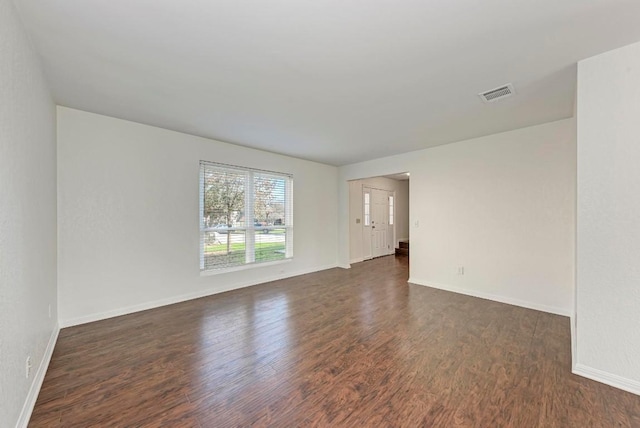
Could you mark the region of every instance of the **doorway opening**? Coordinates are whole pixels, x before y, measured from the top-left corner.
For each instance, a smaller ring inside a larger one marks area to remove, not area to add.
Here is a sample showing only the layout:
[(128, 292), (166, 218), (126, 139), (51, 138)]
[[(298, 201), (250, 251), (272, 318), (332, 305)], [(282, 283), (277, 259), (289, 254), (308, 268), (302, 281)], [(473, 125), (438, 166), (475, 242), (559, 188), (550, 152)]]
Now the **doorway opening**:
[(395, 254), (409, 240), (409, 173), (401, 173), (388, 176), (376, 177), (350, 181), (349, 185), (350, 217), (349, 221), (350, 247), (350, 263), (355, 263), (378, 257)]

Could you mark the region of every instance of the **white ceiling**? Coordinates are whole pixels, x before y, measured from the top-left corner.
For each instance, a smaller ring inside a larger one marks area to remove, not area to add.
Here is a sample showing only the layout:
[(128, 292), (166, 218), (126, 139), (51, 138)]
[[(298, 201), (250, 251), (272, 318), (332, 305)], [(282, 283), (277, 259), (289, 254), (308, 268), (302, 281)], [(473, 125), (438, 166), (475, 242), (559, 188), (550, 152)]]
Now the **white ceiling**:
[[(14, 0), (43, 60), (45, 71), (57, 104), (334, 165), (352, 163), (573, 116), (577, 60), (640, 40), (640, 1), (636, 0), (127, 0)], [(484, 105), (476, 94), (512, 82), (518, 94), (499, 102)]]

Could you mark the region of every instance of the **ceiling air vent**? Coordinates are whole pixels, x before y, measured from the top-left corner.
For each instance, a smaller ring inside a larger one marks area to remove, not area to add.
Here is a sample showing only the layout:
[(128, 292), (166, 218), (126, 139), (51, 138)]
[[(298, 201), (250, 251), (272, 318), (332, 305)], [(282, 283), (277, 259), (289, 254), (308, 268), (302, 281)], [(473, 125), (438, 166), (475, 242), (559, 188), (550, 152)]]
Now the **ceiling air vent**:
[(507, 84), (500, 87), (478, 94), (483, 102), (487, 103), (496, 101), (513, 95), (515, 91), (512, 84)]

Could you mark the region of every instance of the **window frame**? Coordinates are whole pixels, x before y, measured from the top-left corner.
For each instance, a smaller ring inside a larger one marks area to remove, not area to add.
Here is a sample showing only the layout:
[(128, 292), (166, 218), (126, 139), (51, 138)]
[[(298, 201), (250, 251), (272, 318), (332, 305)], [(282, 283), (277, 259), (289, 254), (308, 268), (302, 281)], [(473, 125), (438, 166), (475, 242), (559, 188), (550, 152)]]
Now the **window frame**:
[[(199, 249), (200, 275), (212, 275), (261, 267), (293, 261), (293, 178), (292, 174), (213, 162), (200, 159), (199, 166), (199, 224), (200, 244)], [(244, 263), (207, 267), (205, 261), (205, 248), (206, 234), (219, 231), (221, 229), (214, 226), (205, 227), (205, 173), (208, 168), (237, 173), (244, 176), (244, 226), (235, 226), (224, 228), (228, 238), (233, 231), (244, 231), (245, 254)], [(255, 204), (256, 199), (255, 188), (255, 182), (256, 176), (272, 177), (276, 179), (284, 179), (284, 225), (266, 225), (256, 227)], [(285, 250), (284, 258), (272, 260), (256, 261), (255, 257), (257, 249), (255, 239), (257, 231), (284, 229), (285, 240), (284, 244)]]

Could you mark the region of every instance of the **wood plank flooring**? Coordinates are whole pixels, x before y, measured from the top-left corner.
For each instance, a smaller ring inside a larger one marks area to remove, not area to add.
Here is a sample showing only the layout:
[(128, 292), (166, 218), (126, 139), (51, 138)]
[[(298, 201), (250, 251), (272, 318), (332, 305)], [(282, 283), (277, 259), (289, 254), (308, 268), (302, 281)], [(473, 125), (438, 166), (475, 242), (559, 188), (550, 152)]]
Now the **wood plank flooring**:
[(640, 397), (570, 374), (570, 329), (568, 318), (408, 284), (407, 258), (390, 256), (354, 265), (351, 270), (333, 269), (62, 330), (30, 423), (30, 427), (235, 427), (258, 426), (289, 427), (310, 426), (327, 427), (640, 427)]

